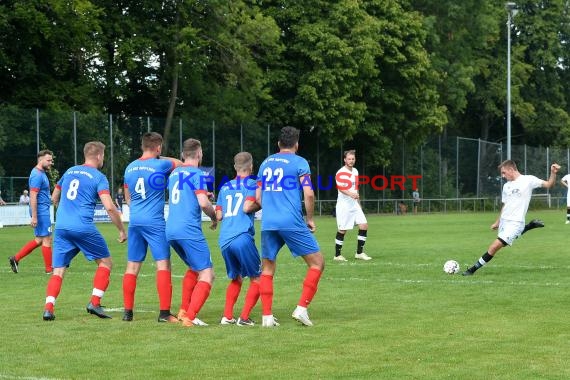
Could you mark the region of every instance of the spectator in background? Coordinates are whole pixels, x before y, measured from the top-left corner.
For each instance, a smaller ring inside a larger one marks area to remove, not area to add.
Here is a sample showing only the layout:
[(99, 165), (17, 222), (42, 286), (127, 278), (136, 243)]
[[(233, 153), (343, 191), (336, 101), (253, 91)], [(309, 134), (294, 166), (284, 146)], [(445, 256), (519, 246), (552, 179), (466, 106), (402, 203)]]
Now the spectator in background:
[(2, 206), (6, 205), (6, 202), (2, 199), (1, 194), (1, 190), (0, 192), (0, 206)]
[(117, 191), (115, 199), (115, 203), (120, 212), (122, 209), (124, 198), (123, 188), (121, 186)]
[(28, 190), (23, 190), (23, 192), (21, 196), (20, 195), (19, 204), (22, 205), (28, 205), (30, 202), (30, 198), (28, 192)]
[(421, 201), (420, 194), (417, 188), (414, 188), (412, 193), (413, 203), (413, 213), (416, 214), (417, 214), (420, 201)]

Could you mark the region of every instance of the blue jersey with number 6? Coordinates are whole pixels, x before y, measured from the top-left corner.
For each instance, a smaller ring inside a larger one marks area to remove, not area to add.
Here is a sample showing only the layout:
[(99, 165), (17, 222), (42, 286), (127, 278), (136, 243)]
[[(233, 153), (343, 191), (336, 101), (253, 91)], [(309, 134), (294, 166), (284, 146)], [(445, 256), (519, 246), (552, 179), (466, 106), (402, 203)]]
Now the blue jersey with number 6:
[(311, 186), (309, 164), (305, 159), (293, 153), (277, 153), (266, 158), (260, 166), (258, 174), (258, 184), (261, 188), (262, 196), (262, 215), (261, 230), (287, 230), (291, 231), (307, 229), (302, 212), (302, 198), (303, 186)]
[(91, 231), (96, 228), (93, 222), (95, 206), (100, 194), (109, 194), (109, 184), (106, 176), (94, 167), (86, 165), (78, 165), (67, 170), (57, 183), (57, 187), (61, 190), (60, 200), (56, 215), (56, 229), (62, 229), (76, 231)]

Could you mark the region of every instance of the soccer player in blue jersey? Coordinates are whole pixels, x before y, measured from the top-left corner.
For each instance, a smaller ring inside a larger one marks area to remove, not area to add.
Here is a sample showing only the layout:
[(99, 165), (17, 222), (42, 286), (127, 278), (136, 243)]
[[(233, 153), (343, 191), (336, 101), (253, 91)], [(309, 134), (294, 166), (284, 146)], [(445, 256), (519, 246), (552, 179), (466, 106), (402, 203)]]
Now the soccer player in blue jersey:
[[(319, 281), (324, 268), (324, 260), (317, 242), (312, 234), (317, 229), (313, 218), (314, 208), (314, 193), (311, 182), (309, 163), (297, 154), (300, 131), (292, 127), (284, 127), (281, 131), (278, 143), (280, 151), (266, 158), (260, 166), (258, 174), (258, 188), (256, 194), (257, 203), (261, 204), (263, 212), (261, 225), (262, 263), (262, 273), (260, 277), (260, 295), (262, 306), (262, 327), (279, 326), (272, 313), (273, 291), (273, 278), (276, 268), (276, 261), (279, 250), (286, 244), (294, 257), (302, 256), (308, 267), (299, 303), (291, 316), (305, 326), (313, 326), (306, 309), (316, 293)], [(249, 199), (244, 206), (244, 212), (250, 212), (255, 209), (255, 202)], [(303, 220), (302, 203), (303, 198), (305, 204), (306, 220)]]
[(101, 300), (109, 284), (112, 262), (107, 244), (95, 225), (93, 220), (96, 203), (99, 197), (112, 221), (119, 231), (118, 242), (124, 242), (127, 238), (120, 214), (114, 205), (110, 192), (107, 178), (98, 170), (103, 166), (105, 145), (97, 141), (85, 143), (84, 150), (85, 161), (83, 165), (74, 166), (67, 170), (58, 182), (52, 194), (54, 205), (59, 205), (56, 216), (53, 256), (53, 273), (47, 285), (45, 307), (43, 319), (47, 321), (55, 320), (54, 305), (61, 289), (64, 275), (73, 258), (81, 251), (89, 261), (95, 261), (98, 265), (93, 282), (93, 289), (91, 299), (86, 308), (87, 312), (102, 318), (111, 318), (101, 306)]
[(211, 220), (211, 229), (216, 229), (217, 223), (215, 210), (209, 199), (207, 186), (210, 181), (199, 168), (203, 155), (200, 141), (193, 139), (186, 139), (183, 144), (183, 152), (184, 164), (173, 171), (168, 179), (169, 195), (169, 213), (166, 225), (166, 235), (169, 243), (188, 267), (182, 285), (182, 300), (178, 317), (184, 326), (206, 326), (206, 323), (196, 317), (209, 295), (214, 278), (210, 251), (202, 230), (202, 210)]
[[(255, 202), (256, 182), (251, 176), (253, 168), (253, 158), (249, 152), (240, 152), (234, 156), (234, 167), (236, 171), (236, 178), (228, 182), (222, 186), (218, 195), (216, 206), (216, 213), (217, 219), (221, 224), (219, 238), (219, 244), (226, 266), (227, 276), (231, 280), (226, 290), (224, 314), (221, 320), (221, 325), (236, 324), (240, 326), (253, 326), (254, 322), (250, 318), (250, 313), (259, 298), (259, 277), (261, 273), (261, 263), (258, 251), (255, 245), (254, 236), (254, 212), (260, 208), (259, 204), (249, 213), (243, 212), (243, 205), (246, 199)], [(240, 317), (236, 320), (233, 316), (233, 310), (240, 293), (244, 277), (249, 277), (250, 283)]]
[(159, 299), (159, 310), (158, 322), (166, 322), (177, 323), (178, 319), (170, 313), (172, 294), (170, 248), (165, 235), (165, 221), (164, 214), (166, 182), (169, 174), (177, 166), (182, 165), (181, 161), (173, 158), (161, 156), (163, 140), (162, 136), (154, 131), (143, 134), (142, 141), (142, 156), (128, 165), (124, 174), (124, 187), (125, 199), (130, 209), (128, 252), (128, 260), (126, 269), (123, 279), (124, 321), (132, 321), (137, 277), (144, 261), (149, 247), (156, 264), (156, 283)]
[(50, 213), (51, 198), (50, 195), (50, 184), (46, 172), (53, 166), (53, 153), (49, 150), (43, 150), (37, 153), (37, 164), (32, 170), (29, 177), (30, 200), (29, 209), (31, 220), (30, 224), (34, 229), (35, 238), (24, 245), (16, 255), (9, 257), (10, 266), (14, 273), (18, 273), (19, 269), (19, 262), (34, 250), (41, 245), (45, 271), (47, 273), (52, 272), (52, 259), (51, 236), (52, 231)]

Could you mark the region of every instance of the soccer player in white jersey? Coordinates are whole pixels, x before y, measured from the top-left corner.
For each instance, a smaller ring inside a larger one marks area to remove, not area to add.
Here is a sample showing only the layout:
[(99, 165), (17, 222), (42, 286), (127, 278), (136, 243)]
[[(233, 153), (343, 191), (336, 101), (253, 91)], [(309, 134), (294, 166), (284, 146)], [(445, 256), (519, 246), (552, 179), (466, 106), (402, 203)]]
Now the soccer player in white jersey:
[(477, 262), (463, 273), (464, 276), (471, 276), (480, 268), (488, 263), (502, 247), (513, 244), (514, 240), (521, 236), (525, 231), (525, 218), (531, 198), (533, 189), (541, 187), (548, 188), (553, 187), (556, 181), (556, 175), (561, 166), (553, 162), (550, 168), (551, 170), (549, 179), (546, 181), (540, 179), (532, 175), (522, 175), (518, 170), (515, 162), (511, 160), (506, 160), (499, 165), (500, 175), (508, 181), (503, 185), (502, 200), (503, 205), (499, 217), (490, 227), (495, 230), (498, 229), (498, 236), (491, 244), (488, 249)]
[(348, 150), (344, 152), (344, 166), (337, 171), (335, 178), (338, 191), (338, 195), (336, 207), (337, 232), (335, 242), (335, 255), (334, 260), (344, 262), (348, 260), (341, 254), (345, 236), (347, 230), (352, 230), (355, 224), (358, 225), (357, 250), (354, 258), (367, 261), (372, 259), (363, 250), (367, 237), (368, 224), (361, 207), (357, 185), (358, 171), (354, 166), (355, 162), (355, 150)]
[(567, 207), (566, 220), (566, 224), (570, 224), (570, 187), (569, 189), (570, 174), (567, 174), (561, 178), (561, 184), (567, 188), (568, 189), (567, 194)]

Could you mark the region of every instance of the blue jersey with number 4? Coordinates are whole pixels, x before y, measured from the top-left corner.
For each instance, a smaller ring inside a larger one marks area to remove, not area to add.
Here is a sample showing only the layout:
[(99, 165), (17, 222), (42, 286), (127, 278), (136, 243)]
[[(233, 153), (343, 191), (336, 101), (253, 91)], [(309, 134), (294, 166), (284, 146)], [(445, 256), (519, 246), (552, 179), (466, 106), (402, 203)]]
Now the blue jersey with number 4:
[(249, 177), (242, 178), (238, 177), (237, 178), (224, 184), (221, 188), (219, 192), (216, 204), (216, 208), (222, 211), (222, 221), (218, 240), (220, 248), (224, 249), (227, 246), (238, 236), (244, 233), (247, 233), (253, 236), (255, 234), (254, 225), (254, 213), (246, 214), (243, 210), (243, 205), (247, 197), (255, 198), (256, 181)]
[(150, 158), (147, 159), (138, 159), (130, 163), (125, 170), (124, 179), (125, 187), (128, 188), (130, 195), (130, 200), (129, 209), (130, 215), (129, 225), (165, 225), (164, 216), (165, 193), (168, 175), (174, 168), (174, 163), (168, 159)]
[(57, 187), (61, 190), (60, 200), (56, 215), (56, 229), (61, 229), (77, 231), (92, 231), (95, 227), (93, 222), (96, 203), (100, 194), (109, 194), (109, 184), (106, 176), (94, 167), (86, 165), (78, 165), (67, 170), (57, 183)]
[(303, 230), (307, 229), (302, 212), (302, 195), (304, 186), (311, 186), (309, 164), (305, 159), (293, 153), (277, 153), (266, 158), (260, 166), (258, 174), (258, 184), (261, 188), (262, 194), (262, 208), (263, 212), (261, 226), (262, 231), (267, 230)]

